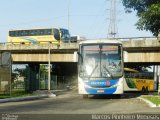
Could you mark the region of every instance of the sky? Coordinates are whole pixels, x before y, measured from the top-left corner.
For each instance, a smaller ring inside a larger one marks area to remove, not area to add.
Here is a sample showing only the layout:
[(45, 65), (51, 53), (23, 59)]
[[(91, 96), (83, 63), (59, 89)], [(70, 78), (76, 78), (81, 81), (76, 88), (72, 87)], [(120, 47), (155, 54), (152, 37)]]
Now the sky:
[[(105, 38), (108, 36), (108, 32), (110, 12), (110, 0), (0, 0), (0, 17), (0, 43), (7, 42), (8, 31), (14, 29), (21, 29), (44, 28), (50, 28), (54, 27), (63, 28), (68, 28), (71, 35), (79, 35), (87, 38), (88, 39), (92, 39)], [(149, 37), (153, 35), (149, 32), (137, 30), (135, 25), (138, 19), (137, 18), (135, 12), (129, 14), (125, 13), (124, 8), (119, 0), (117, 0), (117, 25), (118, 37), (124, 38), (129, 37)]]

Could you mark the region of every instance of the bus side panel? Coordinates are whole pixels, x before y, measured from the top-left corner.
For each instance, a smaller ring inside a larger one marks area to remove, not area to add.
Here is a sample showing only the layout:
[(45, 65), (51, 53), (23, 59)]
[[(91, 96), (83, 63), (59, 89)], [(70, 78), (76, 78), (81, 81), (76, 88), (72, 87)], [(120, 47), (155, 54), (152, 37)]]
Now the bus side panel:
[(124, 90), (123, 84), (124, 78), (122, 78), (124, 77), (120, 78), (117, 84), (117, 88), (114, 94), (123, 94)]
[(154, 80), (144, 79), (134, 79), (136, 86), (138, 90), (138, 91), (142, 91), (143, 86), (144, 88), (148, 88), (148, 91), (153, 91), (154, 89)]
[(43, 43), (41, 44), (50, 42), (53, 43), (59, 43), (59, 41), (55, 40), (55, 38), (51, 35), (48, 35), (44, 36), (30, 36), (16, 37), (8, 37), (8, 42), (10, 43), (19, 44), (23, 43), (26, 44), (34, 44), (41, 43)]
[(124, 90), (124, 92), (131, 91), (138, 91), (133, 78), (124, 78), (123, 84)]
[(142, 91), (143, 86), (144, 88), (148, 88), (148, 91), (153, 91), (154, 89), (154, 80), (143, 79), (133, 78), (125, 78), (124, 81), (124, 91)]

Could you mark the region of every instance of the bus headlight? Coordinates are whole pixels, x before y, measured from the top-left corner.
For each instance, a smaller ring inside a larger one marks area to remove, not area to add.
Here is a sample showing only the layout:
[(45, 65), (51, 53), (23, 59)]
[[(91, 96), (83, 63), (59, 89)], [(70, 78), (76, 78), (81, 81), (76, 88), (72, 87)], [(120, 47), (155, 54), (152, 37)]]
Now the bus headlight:
[(116, 87), (120, 87), (121, 85), (122, 83), (123, 85), (123, 81), (120, 79), (117, 83), (110, 87), (112, 88)]
[(117, 82), (115, 85), (111, 86), (111, 88), (117, 87), (118, 86)]
[(86, 88), (90, 88), (92, 87), (86, 84), (84, 84), (84, 87)]

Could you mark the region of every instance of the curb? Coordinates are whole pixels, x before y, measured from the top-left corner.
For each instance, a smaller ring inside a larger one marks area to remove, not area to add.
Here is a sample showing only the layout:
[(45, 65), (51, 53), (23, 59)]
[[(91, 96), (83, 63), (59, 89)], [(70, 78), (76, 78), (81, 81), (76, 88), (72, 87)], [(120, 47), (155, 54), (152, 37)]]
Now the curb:
[(32, 100), (44, 98), (48, 98), (50, 96), (46, 95), (41, 95), (39, 96), (32, 96), (24, 97), (10, 98), (4, 99), (0, 99), (0, 103), (10, 102), (14, 102), (23, 101)]
[(158, 106), (155, 104), (146, 99), (139, 97), (137, 98), (145, 102), (146, 103), (151, 107), (160, 107), (158, 104)]

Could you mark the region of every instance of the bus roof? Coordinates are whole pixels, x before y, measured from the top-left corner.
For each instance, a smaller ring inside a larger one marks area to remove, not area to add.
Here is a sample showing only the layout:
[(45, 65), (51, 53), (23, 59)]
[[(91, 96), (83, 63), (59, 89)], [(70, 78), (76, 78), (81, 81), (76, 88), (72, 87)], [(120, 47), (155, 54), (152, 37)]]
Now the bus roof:
[(11, 29), (8, 31), (16, 31), (29, 30), (40, 30), (53, 29), (60, 29), (69, 30), (65, 28), (61, 28), (57, 27), (59, 28), (54, 27), (52, 28), (34, 28), (22, 29)]
[(115, 43), (122, 44), (120, 41), (111, 39), (97, 39), (93, 40), (88, 40), (82, 41), (78, 44), (91, 44), (94, 43), (92, 44), (97, 43), (112, 43), (110, 44)]
[(133, 72), (138, 72), (140, 71), (129, 68), (124, 68), (124, 71)]

